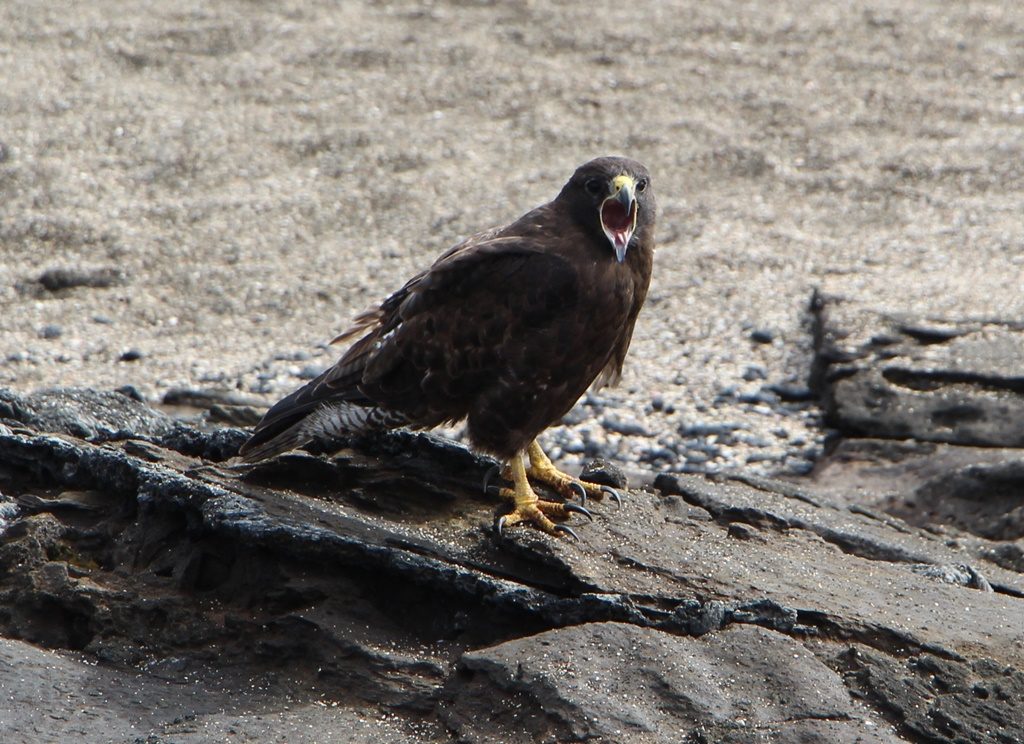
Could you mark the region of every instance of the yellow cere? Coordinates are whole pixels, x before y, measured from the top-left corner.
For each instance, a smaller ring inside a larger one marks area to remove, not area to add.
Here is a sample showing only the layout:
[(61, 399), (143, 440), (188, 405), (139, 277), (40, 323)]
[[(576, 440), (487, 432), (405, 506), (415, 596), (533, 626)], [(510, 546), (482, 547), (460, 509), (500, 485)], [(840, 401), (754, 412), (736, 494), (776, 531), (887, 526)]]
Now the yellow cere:
[(635, 189), (635, 181), (630, 175), (622, 174), (615, 177), (612, 182), (614, 188), (612, 193), (618, 193), (624, 186), (628, 185), (631, 189)]

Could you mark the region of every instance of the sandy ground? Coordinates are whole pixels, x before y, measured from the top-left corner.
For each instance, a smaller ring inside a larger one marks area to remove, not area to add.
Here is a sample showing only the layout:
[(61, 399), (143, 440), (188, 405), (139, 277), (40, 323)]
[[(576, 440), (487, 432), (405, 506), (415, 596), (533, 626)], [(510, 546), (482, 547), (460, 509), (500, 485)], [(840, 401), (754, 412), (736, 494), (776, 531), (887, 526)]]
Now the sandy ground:
[[(809, 462), (822, 438), (813, 408), (794, 410), (743, 397), (767, 383), (802, 381), (807, 373), (806, 303), (814, 287), (889, 310), (931, 316), (1022, 318), (1024, 266), (1024, 5), (1008, 2), (583, 2), (152, 2), (103, 0), (73, 4), (7, 0), (0, 10), (0, 384), (23, 390), (63, 383), (110, 389), (130, 382), (153, 401), (177, 386), (237, 389), (272, 401), (335, 356), (321, 344), (458, 238), (551, 199), (577, 164), (598, 154), (629, 154), (651, 167), (662, 211), (656, 273), (622, 387), (579, 413), (576, 427), (551, 436), (563, 458), (601, 441), (622, 458), (677, 469), (689, 453), (694, 467), (784, 466)], [(110, 287), (45, 291), (36, 278), (54, 266), (118, 270), (125, 281)], [(691, 424), (724, 425), (737, 436), (680, 434)], [(752, 342), (753, 330), (769, 331), (771, 343)], [(118, 361), (127, 349), (142, 353), (137, 361)]]

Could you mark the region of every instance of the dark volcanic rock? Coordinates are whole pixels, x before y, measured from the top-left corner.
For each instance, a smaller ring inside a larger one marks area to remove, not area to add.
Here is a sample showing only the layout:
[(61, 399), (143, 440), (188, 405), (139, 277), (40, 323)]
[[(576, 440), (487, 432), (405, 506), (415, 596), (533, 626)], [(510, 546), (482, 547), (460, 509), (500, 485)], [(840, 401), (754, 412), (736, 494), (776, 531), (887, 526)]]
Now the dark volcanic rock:
[(48, 324), (39, 329), (39, 337), (43, 339), (51, 340), (59, 338), (63, 335), (63, 328), (57, 324)]
[(1024, 447), (1024, 328), (1020, 323), (959, 321), (926, 324), (879, 314), (850, 303), (820, 297), (812, 306), (816, 314), (815, 348), (815, 381), (825, 400), (827, 422), (847, 436), (889, 437), (996, 447)]
[(62, 433), (92, 441), (103, 441), (131, 436), (146, 437), (161, 436), (173, 430), (176, 425), (173, 419), (119, 392), (97, 391), (84, 388), (54, 388), (22, 396), (10, 390), (0, 389), (0, 418), (16, 422), (41, 432)]
[[(138, 413), (142, 437), (114, 425), (96, 441), (28, 429), (30, 421), (53, 421), (8, 395), (10, 429), (0, 429), (0, 490), (19, 506), (0, 544), (0, 634), (99, 660), (97, 714), (114, 740), (154, 736), (183, 741), (224, 740), (227, 708), (248, 732), (273, 699), (287, 699), (296, 719), (331, 726), (317, 708), (336, 705), (339, 737), (359, 710), (398, 726), (382, 740), (476, 741), (571, 740), (696, 742), (912, 740), (927, 722), (903, 723), (935, 703), (935, 691), (914, 683), (885, 697), (860, 677), (844, 654), (851, 646), (871, 652), (894, 679), (912, 678), (906, 659), (941, 659), (944, 680), (982, 680), (1003, 731), (1022, 725), (1024, 710), (1000, 699), (992, 669), (1019, 669), (1024, 658), (1024, 577), (1008, 543), (950, 539), (801, 486), (758, 478), (663, 476), (656, 481), (661, 493), (632, 490), (620, 508), (596, 502), (593, 523), (574, 520), (580, 543), (518, 528), (498, 537), (491, 526), (502, 505), (481, 491), (492, 461), (437, 437), (399, 432), (345, 442), (332, 455), (293, 453), (254, 467), (221, 466), (246, 435), (236, 428), (202, 432), (177, 424), (162, 434), (157, 418)], [(0, 716), (59, 740), (74, 726), (40, 719), (21, 709), (27, 693), (0, 666)], [(51, 392), (50, 404), (87, 416), (89, 399), (74, 392)], [(82, 685), (77, 666), (62, 664), (53, 684), (63, 690)], [(153, 717), (154, 692), (167, 679), (177, 685)], [(964, 696), (945, 698), (937, 709), (954, 719)], [(68, 717), (83, 705), (74, 695), (55, 714)], [(23, 646), (0, 645), (0, 653), (24, 654)], [(117, 695), (116, 721), (103, 702)], [(251, 687), (268, 695), (237, 695)], [(852, 703), (843, 685), (863, 699)]]
[(610, 487), (624, 489), (628, 487), (628, 479), (622, 469), (613, 463), (602, 459), (595, 459), (585, 464), (581, 470), (579, 477), (583, 480), (593, 483), (610, 486)]
[(114, 268), (106, 268), (84, 269), (68, 267), (58, 267), (46, 270), (39, 276), (38, 281), (46, 290), (53, 291), (76, 287), (104, 288), (124, 284), (127, 276), (123, 270)]
[(132, 348), (121, 353), (119, 357), (119, 361), (126, 362), (138, 361), (144, 357), (144, 353), (138, 349)]
[(943, 743), (980, 742), (1015, 744), (1024, 740), (1024, 726), (1020, 714), (1021, 702), (1024, 698), (1024, 674), (1019, 667), (1006, 666), (984, 659), (965, 664), (925, 654), (897, 660), (863, 648), (852, 648), (839, 657), (838, 666), (844, 670), (855, 694), (879, 708), (909, 740)]
[(81, 388), (54, 388), (22, 396), (10, 390), (0, 389), (0, 419), (38, 431), (71, 435), (93, 442), (133, 439), (144, 439), (185, 454), (215, 461), (221, 461), (236, 455), (239, 447), (248, 437), (248, 433), (235, 429), (218, 429), (207, 433), (198, 431), (146, 405), (137, 391), (130, 385), (115, 391), (98, 391)]

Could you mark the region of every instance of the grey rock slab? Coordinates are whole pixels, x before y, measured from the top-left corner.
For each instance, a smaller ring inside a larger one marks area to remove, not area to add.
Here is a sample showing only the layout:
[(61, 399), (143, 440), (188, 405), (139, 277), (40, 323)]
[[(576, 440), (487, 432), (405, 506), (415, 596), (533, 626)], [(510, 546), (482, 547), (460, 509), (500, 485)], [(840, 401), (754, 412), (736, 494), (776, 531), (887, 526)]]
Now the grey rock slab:
[(285, 741), (297, 744), (356, 744), (448, 742), (453, 739), (435, 723), (404, 718), (373, 706), (345, 706), (328, 699), (296, 701), (290, 679), (251, 675), (230, 668), (215, 670), (204, 676), (170, 676), (154, 664), (152, 673), (100, 666), (88, 656), (42, 650), (22, 641), (0, 638), (0, 729), (4, 741), (21, 744), (49, 744), (53, 742), (179, 742), (183, 744), (203, 744), (214, 741), (251, 742)]
[(812, 305), (815, 312), (815, 381), (825, 400), (827, 421), (846, 435), (900, 438), (994, 447), (1024, 447), (1024, 326), (1018, 321), (942, 319), (931, 320), (879, 313), (855, 302), (819, 297)]
[[(663, 474), (656, 479), (655, 486), (666, 493), (683, 495), (690, 504), (706, 509), (717, 519), (728, 524), (742, 523), (778, 530), (800, 529), (812, 532), (845, 552), (869, 559), (898, 563), (946, 565), (969, 560), (970, 556), (957, 548), (955, 541), (885, 513), (835, 498), (837, 490), (817, 487), (828, 478), (819, 477), (812, 481), (787, 481), (735, 474), (709, 478)], [(1024, 577), (1021, 573), (985, 566), (1009, 591), (1024, 592)], [(840, 481), (850, 488), (851, 479), (845, 478)]]
[(555, 630), (464, 654), (443, 695), (442, 718), (466, 743), (604, 741), (613, 742), (774, 741), (899, 742), (883, 719), (851, 700), (841, 678), (802, 644), (782, 634), (757, 627), (735, 627), (695, 639), (619, 623), (596, 623)]

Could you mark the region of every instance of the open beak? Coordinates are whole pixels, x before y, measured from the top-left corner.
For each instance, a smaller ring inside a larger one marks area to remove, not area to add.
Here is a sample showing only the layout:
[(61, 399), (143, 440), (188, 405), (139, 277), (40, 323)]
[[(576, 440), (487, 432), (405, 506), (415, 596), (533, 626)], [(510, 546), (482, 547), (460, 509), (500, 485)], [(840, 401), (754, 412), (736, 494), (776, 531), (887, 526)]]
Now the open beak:
[(602, 203), (600, 212), (601, 226), (604, 233), (612, 245), (618, 262), (623, 262), (636, 225), (637, 215), (637, 205), (635, 197), (636, 184), (632, 177), (622, 174), (614, 178), (611, 183), (611, 193)]

